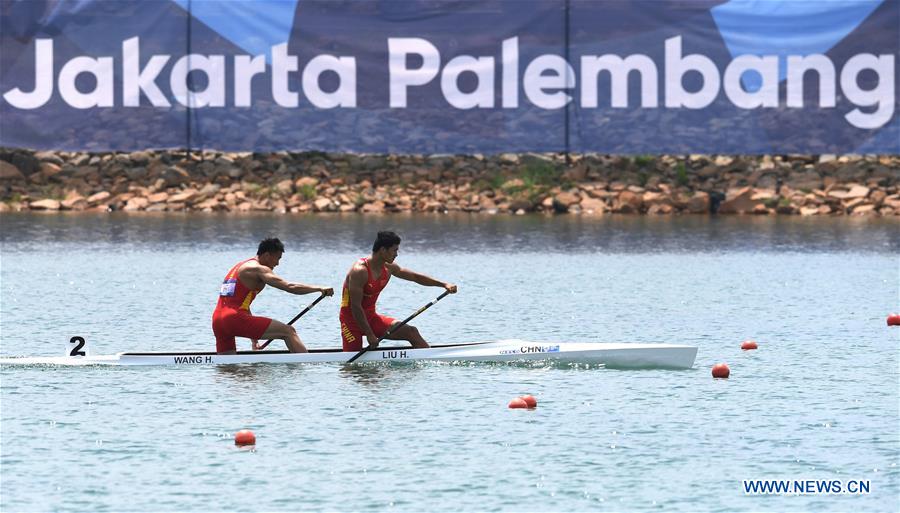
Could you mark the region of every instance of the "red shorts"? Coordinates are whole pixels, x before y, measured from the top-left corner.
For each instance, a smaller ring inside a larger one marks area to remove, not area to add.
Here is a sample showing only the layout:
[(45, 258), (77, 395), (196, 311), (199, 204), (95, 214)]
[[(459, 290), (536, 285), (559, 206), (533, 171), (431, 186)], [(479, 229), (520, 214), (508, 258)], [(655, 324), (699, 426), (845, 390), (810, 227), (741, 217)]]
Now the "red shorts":
[[(348, 352), (362, 350), (364, 334), (362, 329), (358, 327), (351, 315), (349, 319), (340, 316), (343, 351)], [(375, 335), (379, 337), (383, 336), (395, 321), (395, 319), (387, 316), (384, 316), (374, 312), (366, 312), (366, 318)]]
[(236, 336), (259, 340), (271, 324), (272, 319), (258, 316), (254, 316), (245, 310), (238, 310), (231, 308), (223, 308), (214, 310), (212, 321), (212, 326), (216, 341), (216, 352), (236, 351)]

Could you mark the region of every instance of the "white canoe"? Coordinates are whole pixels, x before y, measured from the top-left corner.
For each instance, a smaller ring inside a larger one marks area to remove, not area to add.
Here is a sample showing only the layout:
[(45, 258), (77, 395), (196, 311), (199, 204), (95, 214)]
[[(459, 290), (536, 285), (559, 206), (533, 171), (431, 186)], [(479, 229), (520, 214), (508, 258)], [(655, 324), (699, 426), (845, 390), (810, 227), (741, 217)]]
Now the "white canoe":
[[(566, 342), (540, 343), (518, 340), (497, 341), (460, 344), (438, 345), (423, 349), (414, 349), (407, 347), (382, 347), (366, 353), (354, 362), (455, 361), (507, 362), (527, 360), (541, 360), (578, 363), (601, 364), (609, 368), (652, 368), (687, 369), (693, 366), (697, 351), (695, 346), (663, 344)], [(354, 356), (356, 352), (344, 352), (340, 349), (314, 349), (307, 353), (290, 353), (286, 351), (242, 351), (232, 355), (219, 355), (213, 352), (128, 352), (102, 356), (20, 357), (0, 358), (0, 365), (109, 365), (130, 366), (153, 365), (204, 365), (262, 363), (342, 363)]]

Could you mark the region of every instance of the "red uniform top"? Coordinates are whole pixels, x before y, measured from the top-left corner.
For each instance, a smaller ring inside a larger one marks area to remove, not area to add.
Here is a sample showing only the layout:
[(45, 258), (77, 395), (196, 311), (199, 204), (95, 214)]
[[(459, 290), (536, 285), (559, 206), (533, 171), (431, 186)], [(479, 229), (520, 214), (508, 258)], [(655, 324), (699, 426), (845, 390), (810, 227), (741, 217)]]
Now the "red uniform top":
[[(368, 273), (368, 279), (363, 288), (363, 297), (361, 303), (366, 319), (375, 335), (379, 337), (384, 336), (394, 322), (393, 318), (377, 314), (375, 310), (378, 297), (387, 284), (390, 278), (390, 273), (386, 266), (382, 266), (381, 275), (378, 279), (374, 278), (370, 267), (368, 258), (361, 258), (359, 262), (365, 266)], [(350, 304), (349, 279), (349, 274), (343, 285), (340, 314), (341, 332), (343, 347), (343, 351), (359, 351), (362, 347), (362, 338), (364, 334), (353, 316), (352, 309)]]
[(247, 262), (258, 259), (254, 257), (240, 262), (231, 269), (226, 276), (220, 288), (217, 305), (213, 313), (212, 326), (216, 341), (217, 352), (236, 351), (236, 345), (235, 337), (239, 336), (257, 340), (261, 338), (273, 320), (265, 317), (253, 316), (250, 312), (250, 305), (260, 290), (252, 290), (243, 284), (238, 277), (238, 272), (241, 266)]
[[(361, 303), (363, 309), (367, 315), (375, 312), (376, 303), (381, 291), (385, 288), (390, 278), (390, 273), (384, 264), (381, 270), (381, 276), (377, 280), (373, 277), (368, 258), (362, 258), (358, 261), (365, 266), (368, 274), (368, 279), (363, 288), (363, 297)], [(352, 310), (350, 304), (349, 281), (349, 274), (345, 279), (343, 286), (341, 303), (340, 316), (342, 320), (347, 319), (352, 320)]]
[(241, 266), (247, 262), (258, 259), (254, 257), (238, 263), (228, 272), (220, 288), (219, 298), (216, 309), (227, 308), (250, 311), (250, 305), (260, 290), (251, 290), (242, 283), (238, 277), (238, 272)]

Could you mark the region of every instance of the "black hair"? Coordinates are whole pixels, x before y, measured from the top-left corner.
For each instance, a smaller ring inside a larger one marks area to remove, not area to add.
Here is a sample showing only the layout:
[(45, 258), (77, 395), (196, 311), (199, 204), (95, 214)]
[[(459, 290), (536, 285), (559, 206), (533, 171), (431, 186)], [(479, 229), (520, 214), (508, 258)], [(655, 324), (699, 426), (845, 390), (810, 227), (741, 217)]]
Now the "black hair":
[(395, 233), (391, 231), (379, 231), (373, 246), (373, 253), (374, 253), (383, 248), (390, 248), (401, 243), (401, 238)]
[(265, 253), (271, 253), (284, 252), (284, 246), (282, 242), (277, 238), (266, 238), (260, 242), (258, 248), (257, 255), (261, 255)]

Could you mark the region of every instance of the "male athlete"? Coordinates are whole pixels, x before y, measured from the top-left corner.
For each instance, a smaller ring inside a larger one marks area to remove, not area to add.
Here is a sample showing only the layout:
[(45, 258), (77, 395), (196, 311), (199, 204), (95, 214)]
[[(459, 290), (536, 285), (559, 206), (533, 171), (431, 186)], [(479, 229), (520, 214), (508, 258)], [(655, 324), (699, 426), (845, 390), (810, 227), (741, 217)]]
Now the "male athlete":
[[(453, 294), (457, 292), (456, 285), (446, 283), (401, 267), (394, 263), (399, 251), (400, 237), (392, 231), (380, 231), (374, 243), (371, 257), (361, 258), (351, 267), (343, 285), (340, 316), (343, 351), (362, 351), (362, 336), (366, 336), (369, 348), (373, 349), (378, 346), (378, 340), (394, 325), (400, 323), (393, 318), (381, 315), (376, 312), (376, 303), (380, 293), (387, 284), (392, 275), (425, 286), (442, 287)], [(409, 341), (414, 348), (428, 348), (428, 344), (413, 325), (405, 325), (389, 335), (388, 339)]]
[(259, 350), (258, 339), (280, 339), (284, 341), (291, 352), (307, 352), (294, 327), (272, 319), (251, 315), (250, 304), (267, 284), (290, 293), (300, 295), (319, 292), (329, 296), (333, 295), (334, 289), (289, 282), (274, 274), (273, 270), (279, 263), (284, 251), (284, 244), (278, 238), (269, 238), (260, 242), (256, 257), (242, 261), (233, 266), (226, 276), (220, 288), (218, 303), (212, 317), (212, 325), (216, 340), (216, 349), (219, 354), (236, 354), (236, 336), (251, 338), (253, 350)]

